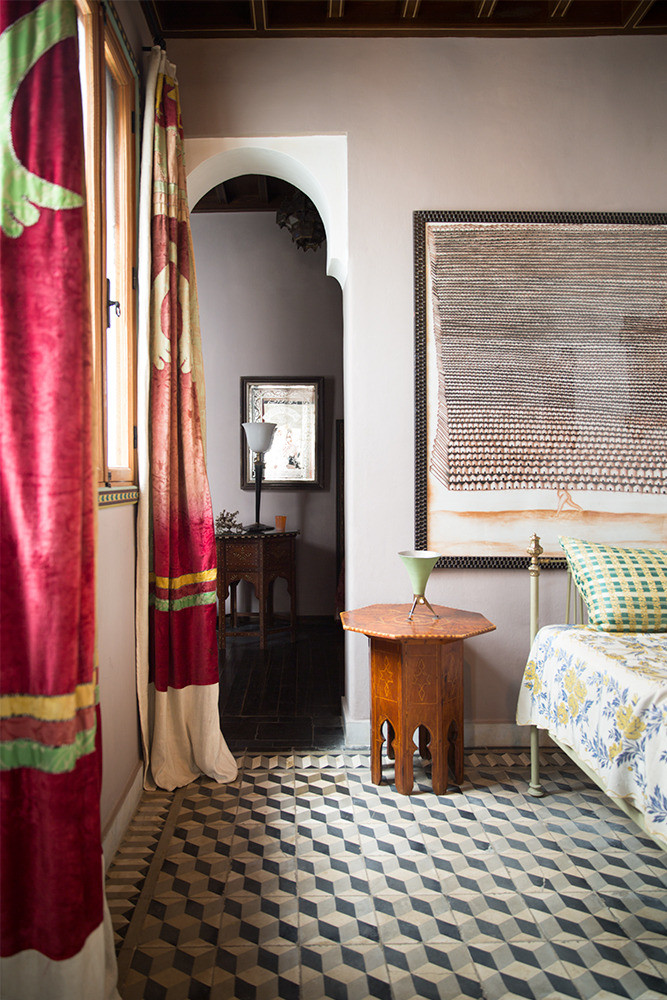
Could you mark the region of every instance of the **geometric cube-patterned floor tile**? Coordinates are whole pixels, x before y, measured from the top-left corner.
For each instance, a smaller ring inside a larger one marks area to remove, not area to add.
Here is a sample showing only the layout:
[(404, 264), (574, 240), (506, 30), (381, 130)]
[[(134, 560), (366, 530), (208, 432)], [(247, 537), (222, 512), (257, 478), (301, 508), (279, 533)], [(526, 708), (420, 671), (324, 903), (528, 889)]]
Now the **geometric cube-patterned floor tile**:
[(542, 751), (545, 785), (554, 791), (538, 801), (526, 796), (530, 762), (523, 751), (477, 750), (465, 753), (466, 781), (440, 796), (433, 794), (428, 767), (416, 763), (413, 795), (399, 795), (393, 784), (393, 767), (386, 766), (381, 786), (371, 783), (367, 752), (247, 754), (238, 757), (238, 779), (226, 786), (205, 777), (176, 792), (146, 792), (107, 875), (106, 886), (118, 954), (120, 995), (126, 1000), (365, 1000), (371, 996), (386, 1000), (482, 1000), (566, 1000), (667, 1000), (667, 858), (556, 751)]
[(331, 857), (349, 855), (362, 855), (359, 827), (350, 821), (341, 821), (334, 823), (324, 823), (309, 817), (297, 823), (296, 832), (296, 850), (299, 858), (311, 854)]
[(300, 993), (300, 955), (298, 947), (268, 944), (249, 947), (245, 946), (219, 948), (216, 957), (218, 982), (211, 991), (210, 1000), (298, 1000)]
[(349, 788), (346, 770), (330, 769), (306, 770), (298, 769), (295, 773), (295, 792), (298, 804), (304, 805), (304, 798), (309, 800), (333, 797), (349, 797)]
[(296, 850), (296, 837), (293, 824), (282, 821), (276, 825), (255, 823), (244, 824), (238, 823), (235, 828), (233, 837), (230, 837), (230, 857), (235, 858), (243, 854), (253, 854), (259, 857), (269, 857), (278, 854), (295, 856)]
[(630, 939), (653, 940), (664, 943), (666, 960), (667, 960), (667, 890), (659, 896), (648, 894), (639, 894), (627, 892), (620, 893), (613, 890), (601, 891), (598, 895)]
[(454, 894), (450, 897), (450, 905), (458, 926), (462, 940), (469, 944), (481, 941), (532, 941), (544, 939), (534, 913), (526, 902), (526, 898), (517, 893), (496, 895), (476, 893)]
[(238, 855), (231, 859), (231, 869), (227, 879), (227, 892), (232, 895), (242, 892), (250, 892), (260, 895), (271, 895), (279, 892), (294, 895), (296, 891), (296, 858), (292, 855), (280, 852), (261, 857), (249, 851)]
[(648, 960), (661, 978), (667, 985), (667, 935), (660, 940), (650, 939), (640, 939), (635, 942), (643, 954), (644, 958)]
[(522, 898), (542, 937), (550, 941), (564, 941), (584, 938), (611, 941), (618, 939), (621, 943), (632, 937), (639, 925), (629, 916), (615, 913), (597, 893), (571, 891), (562, 893), (552, 892), (524, 893)]
[(541, 848), (533, 854), (513, 851), (500, 851), (499, 856), (518, 891), (555, 891), (560, 892), (577, 891), (584, 892), (592, 888), (587, 877), (577, 866), (573, 858), (559, 850), (555, 843), (551, 848)]
[(646, 856), (638, 866), (636, 854), (607, 851), (583, 851), (579, 849), (572, 853), (574, 861), (593, 890), (614, 888), (622, 890), (630, 889), (636, 892), (653, 892), (662, 894), (667, 891), (667, 867), (661, 859), (656, 859), (652, 856)]
[(433, 855), (432, 860), (443, 889), (447, 895), (477, 893), (484, 895), (515, 892), (516, 887), (515, 882), (508, 869), (500, 858), (493, 852), (482, 852), (467, 855), (448, 853)]
[(212, 996), (210, 989), (215, 980), (217, 948), (213, 946), (195, 946), (171, 947), (165, 943), (152, 943), (138, 946), (134, 951), (130, 967), (122, 987), (122, 1000), (160, 1000), (164, 998), (171, 1000), (190, 1000), (200, 996)]
[(421, 828), (417, 822), (407, 823), (392, 823), (376, 821), (371, 823), (359, 822), (358, 827), (360, 842), (363, 853), (367, 855), (381, 853), (400, 855), (408, 851), (426, 854), (427, 850), (423, 840)]
[(238, 946), (250, 943), (258, 945), (296, 945), (298, 941), (298, 902), (296, 897), (281, 893), (274, 895), (258, 895), (254, 893), (245, 892), (234, 895), (227, 895), (224, 900), (220, 923), (219, 945)]
[(200, 857), (194, 857), (184, 854), (165, 858), (155, 881), (154, 896), (160, 896), (173, 892), (186, 896), (196, 896), (210, 891), (218, 894), (223, 891), (230, 871), (231, 863), (229, 859), (216, 854)]
[(139, 942), (143, 944), (162, 941), (174, 946), (202, 944), (210, 946), (217, 943), (224, 902), (223, 894), (210, 892), (204, 895), (191, 898), (175, 893), (171, 893), (151, 899), (146, 916), (139, 934)]
[(373, 899), (367, 896), (357, 895), (316, 895), (299, 894), (299, 938), (301, 943), (310, 945), (375, 943), (379, 941), (378, 918)]
[(462, 939), (460, 926), (455, 912), (443, 893), (430, 893), (422, 896), (393, 893), (374, 895), (380, 939), (386, 945), (414, 944), (422, 942), (437, 943), (447, 946)]
[(570, 981), (552, 946), (546, 941), (533, 941), (505, 942), (479, 940), (469, 945), (470, 952), (482, 985), (485, 1000), (502, 1000), (506, 998), (519, 997), (529, 1000), (540, 998), (569, 997), (578, 998), (582, 995)]
[(553, 942), (553, 947), (568, 977), (586, 1000), (616, 1000), (620, 998), (635, 1000), (656, 1000), (667, 997), (667, 982), (636, 942), (627, 941), (626, 943), (582, 940), (569, 940), (565, 942)]
[(441, 885), (433, 860), (424, 854), (406, 850), (401, 855), (387, 854), (366, 856), (366, 864), (370, 890), (373, 894), (395, 892), (404, 893), (409, 896), (441, 891)]
[(379, 945), (350, 943), (332, 946), (313, 944), (303, 945), (301, 949), (301, 1000), (322, 1000), (327, 997), (333, 1000), (367, 1000), (372, 997), (381, 1000), (391, 1000), (391, 991), (388, 972), (383, 951)]
[(467, 946), (459, 942), (454, 942), (443, 949), (426, 943), (406, 945), (386, 945), (385, 953), (394, 1000), (415, 1000), (422, 997), (431, 1000), (462, 1000), (483, 998), (484, 994), (476, 969)]
[(360, 855), (346, 855), (324, 856), (311, 854), (299, 857), (297, 878), (299, 895), (369, 895), (369, 885), (366, 860)]
[(482, 824), (472, 818), (451, 810), (441, 816), (427, 815), (416, 813), (421, 839), (430, 854), (436, 854), (457, 851), (463, 854), (482, 852), (491, 849), (491, 843)]

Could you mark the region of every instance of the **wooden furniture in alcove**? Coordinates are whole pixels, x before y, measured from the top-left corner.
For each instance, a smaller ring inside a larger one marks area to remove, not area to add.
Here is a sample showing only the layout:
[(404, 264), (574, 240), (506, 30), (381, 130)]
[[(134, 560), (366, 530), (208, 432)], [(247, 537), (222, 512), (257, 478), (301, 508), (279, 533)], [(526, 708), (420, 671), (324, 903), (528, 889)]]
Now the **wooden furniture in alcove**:
[[(259, 637), (261, 649), (265, 649), (268, 634), (289, 628), (291, 641), (296, 641), (296, 587), (295, 540), (299, 531), (231, 535), (216, 535), (217, 559), (217, 592), (219, 611), (218, 644), (220, 649), (226, 648), (226, 635), (248, 635), (247, 630), (238, 630), (238, 613), (236, 605), (236, 591), (239, 581), (244, 580), (253, 585), (258, 601)], [(277, 578), (285, 578), (290, 599), (290, 609), (289, 620), (278, 625), (273, 614), (273, 584)], [(225, 602), (231, 591), (230, 609), (232, 629), (226, 628)]]
[(478, 613), (436, 606), (437, 620), (423, 611), (408, 621), (409, 605), (375, 605), (342, 613), (341, 619), (344, 629), (365, 634), (370, 638), (371, 698), (371, 779), (376, 785), (382, 781), (382, 762), (383, 726), (387, 722), (387, 753), (395, 762), (395, 785), (400, 794), (411, 794), (413, 783), (414, 732), (419, 729), (419, 750), (423, 759), (432, 759), (432, 787), (436, 794), (446, 793), (448, 765), (458, 785), (463, 781), (463, 643), (465, 639), (494, 630), (495, 626)]

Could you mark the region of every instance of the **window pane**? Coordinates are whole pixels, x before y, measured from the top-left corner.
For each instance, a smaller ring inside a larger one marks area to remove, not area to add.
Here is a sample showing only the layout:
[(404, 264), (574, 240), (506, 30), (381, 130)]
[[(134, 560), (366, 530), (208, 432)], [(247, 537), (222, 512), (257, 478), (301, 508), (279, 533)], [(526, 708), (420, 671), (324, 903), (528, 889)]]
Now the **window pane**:
[(109, 468), (129, 467), (130, 461), (128, 431), (128, 346), (126, 310), (130, 309), (126, 285), (125, 234), (122, 229), (122, 195), (125, 173), (123, 166), (121, 127), (122, 123), (119, 111), (119, 86), (108, 67), (106, 75), (106, 253), (109, 299), (120, 304), (109, 306), (109, 324), (106, 334), (106, 362), (107, 464)]

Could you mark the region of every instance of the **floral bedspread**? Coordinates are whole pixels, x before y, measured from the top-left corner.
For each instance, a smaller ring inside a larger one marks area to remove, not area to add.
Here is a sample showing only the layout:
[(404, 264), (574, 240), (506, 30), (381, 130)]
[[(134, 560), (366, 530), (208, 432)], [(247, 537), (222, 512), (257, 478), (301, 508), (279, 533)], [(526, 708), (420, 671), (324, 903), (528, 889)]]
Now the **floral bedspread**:
[(535, 638), (525, 670), (517, 706), (517, 724), (533, 724), (551, 731), (559, 741), (571, 748), (599, 777), (604, 788), (610, 795), (625, 799), (644, 814), (647, 827), (667, 848), (667, 634), (605, 633), (582, 626), (553, 625), (542, 628)]

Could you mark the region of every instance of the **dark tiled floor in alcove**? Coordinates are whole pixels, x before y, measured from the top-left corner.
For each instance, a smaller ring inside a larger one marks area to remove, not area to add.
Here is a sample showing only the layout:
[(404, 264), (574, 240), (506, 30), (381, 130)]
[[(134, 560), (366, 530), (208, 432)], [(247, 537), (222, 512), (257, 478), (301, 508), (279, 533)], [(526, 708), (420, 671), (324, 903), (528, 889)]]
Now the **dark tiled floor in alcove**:
[(344, 686), (344, 634), (341, 624), (332, 618), (303, 619), (299, 624), (296, 644), (291, 643), (287, 632), (270, 635), (265, 650), (260, 649), (255, 625), (249, 626), (248, 636), (227, 637), (226, 650), (219, 653), (221, 726), (230, 749), (235, 752), (317, 748), (323, 750), (342, 747), (344, 741), (341, 716), (341, 702)]

